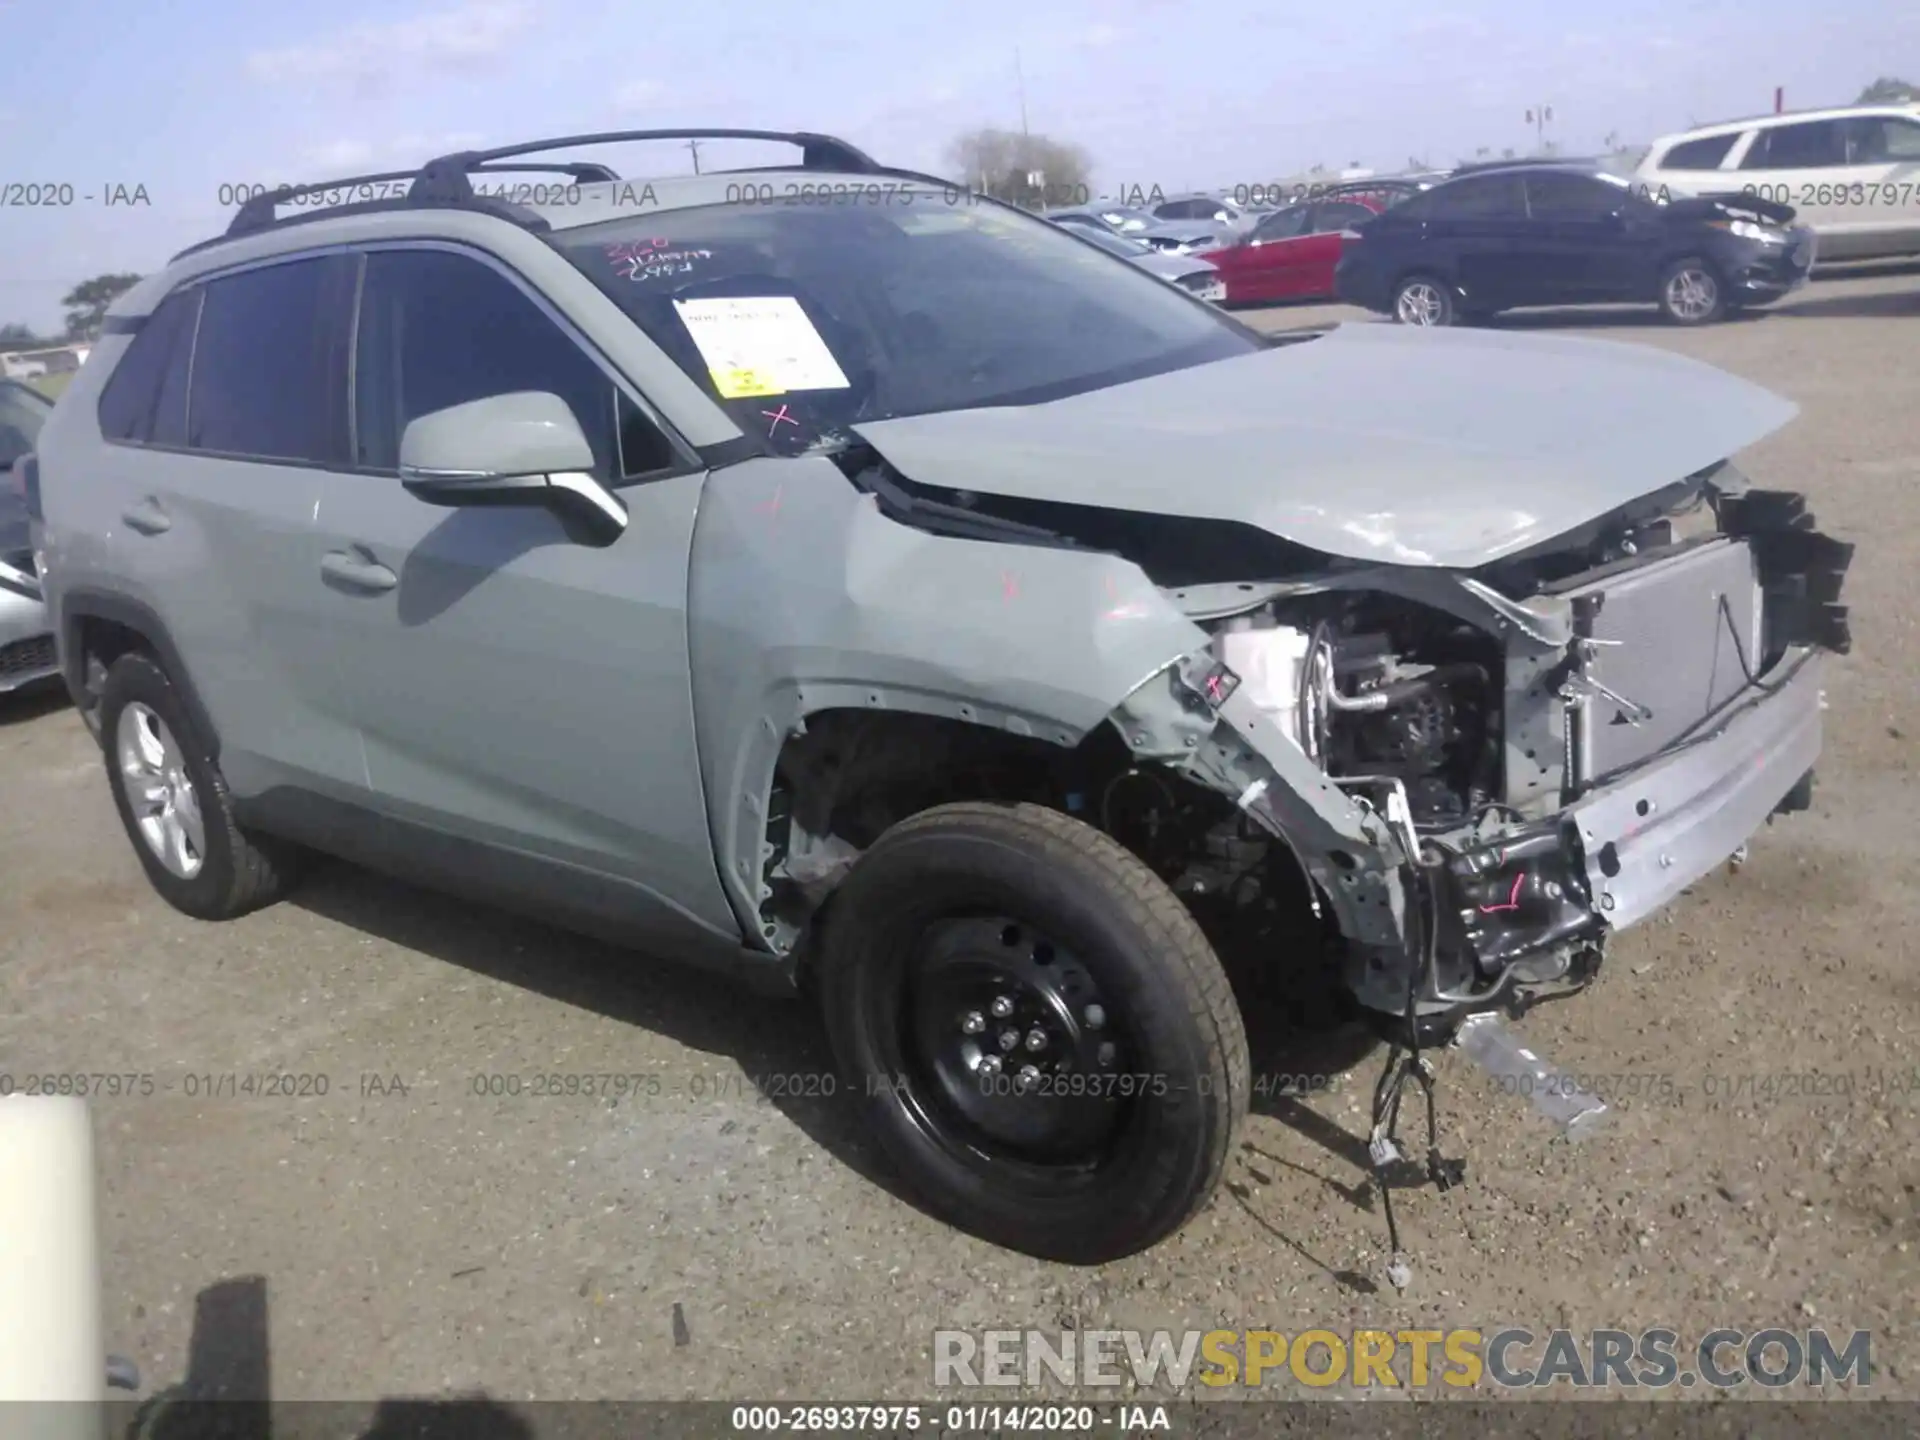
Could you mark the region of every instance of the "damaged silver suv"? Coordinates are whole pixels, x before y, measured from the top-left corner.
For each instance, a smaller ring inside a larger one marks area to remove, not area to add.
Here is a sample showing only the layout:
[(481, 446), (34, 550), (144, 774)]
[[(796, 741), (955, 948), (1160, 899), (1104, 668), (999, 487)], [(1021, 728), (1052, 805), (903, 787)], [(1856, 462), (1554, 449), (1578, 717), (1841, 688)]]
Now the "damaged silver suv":
[[(114, 799), (152, 884), (189, 915), (230, 918), (278, 896), (311, 848), (526, 907), (659, 955), (712, 964), (817, 995), (849, 1092), (925, 1203), (960, 1226), (1035, 1254), (1091, 1263), (1169, 1235), (1213, 1193), (1250, 1092), (1237, 982), (1322, 981), (1413, 1060), (1491, 1011), (1587, 985), (1609, 940), (1733, 854), (1775, 812), (1805, 806), (1821, 741), (1822, 654), (1848, 645), (1839, 589), (1851, 549), (1815, 530), (1798, 494), (1749, 488), (1726, 458), (1792, 416), (1788, 402), (1675, 354), (1569, 339), (1350, 325), (1319, 335), (1267, 338), (1061, 228), (819, 136), (654, 130), (447, 155), (414, 172), (328, 182), (348, 203), (278, 212), (306, 191), (269, 194), (125, 296), (23, 471), (67, 685), (101, 740)], [(524, 155), (698, 133), (798, 144), (799, 166), (641, 181), (588, 162), (535, 166)]]

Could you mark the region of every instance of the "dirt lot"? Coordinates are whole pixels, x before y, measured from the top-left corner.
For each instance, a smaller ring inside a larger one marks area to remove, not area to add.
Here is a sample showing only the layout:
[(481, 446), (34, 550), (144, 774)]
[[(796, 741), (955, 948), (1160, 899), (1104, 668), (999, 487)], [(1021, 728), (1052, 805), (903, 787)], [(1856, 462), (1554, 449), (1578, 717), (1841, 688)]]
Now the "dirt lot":
[[(1451, 1054), (1439, 1058), (1446, 1147), (1470, 1162), (1464, 1189), (1409, 1193), (1399, 1207), (1418, 1272), (1405, 1296), (1383, 1285), (1384, 1226), (1364, 1193), (1364, 1111), (1375, 1058), (1309, 1101), (1260, 1095), (1221, 1200), (1182, 1234), (1149, 1254), (1092, 1272), (1038, 1263), (951, 1232), (896, 1196), (840, 1102), (756, 1099), (749, 1080), (828, 1068), (808, 1014), (541, 927), (333, 865), (278, 908), (220, 927), (177, 916), (148, 889), (113, 815), (96, 753), (78, 720), (52, 699), (0, 701), (0, 773), (10, 822), (0, 838), (0, 1072), (148, 1074), (153, 1091), (97, 1101), (108, 1338), (159, 1386), (183, 1377), (198, 1308), (202, 1364), (219, 1363), (216, 1323), (257, 1302), (264, 1279), (274, 1397), (363, 1397), (482, 1390), (500, 1398), (912, 1398), (931, 1394), (931, 1331), (940, 1327), (1332, 1328), (1669, 1326), (1691, 1340), (1712, 1327), (1873, 1329), (1877, 1394), (1920, 1398), (1920, 1134), (1919, 793), (1920, 267), (1818, 282), (1770, 315), (1682, 334), (1640, 312), (1506, 317), (1502, 328), (1567, 330), (1686, 351), (1772, 387), (1803, 406), (1800, 420), (1744, 457), (1757, 481), (1810, 490), (1824, 528), (1860, 544), (1850, 586), (1856, 653), (1834, 666), (1826, 757), (1814, 809), (1758, 836), (1745, 869), (1703, 882), (1670, 915), (1622, 938), (1594, 992), (1529, 1017), (1523, 1033), (1569, 1070), (1623, 1079), (1612, 1129), (1574, 1147)], [(658, 1076), (660, 1097), (627, 1102), (476, 1095), (475, 1077), (542, 1072)], [(325, 1096), (248, 1096), (237, 1087), (262, 1071), (324, 1077)], [(1255, 1038), (1257, 1070), (1290, 1073), (1321, 1063)], [(1257, 312), (1255, 324), (1284, 329), (1354, 312), (1301, 308)], [(1848, 1074), (1852, 1093), (1808, 1095), (1794, 1076)]]

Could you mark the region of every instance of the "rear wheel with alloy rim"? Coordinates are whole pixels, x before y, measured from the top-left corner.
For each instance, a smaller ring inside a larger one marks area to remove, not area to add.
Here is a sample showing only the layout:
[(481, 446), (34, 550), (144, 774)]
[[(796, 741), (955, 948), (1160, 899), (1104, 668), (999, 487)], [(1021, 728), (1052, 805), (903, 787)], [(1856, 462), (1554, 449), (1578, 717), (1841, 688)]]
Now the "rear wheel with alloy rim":
[(964, 1229), (1018, 1250), (1071, 1263), (1098, 1263), (1142, 1250), (1175, 1230), (1213, 1195), (1248, 1097), (1248, 1062), (1243, 1024), (1225, 974), (1190, 912), (1138, 858), (1100, 831), (1043, 806), (966, 803), (934, 808), (893, 827), (868, 849), (835, 896), (824, 927), (817, 976), (826, 1023), (847, 1081), (893, 1163), (930, 1210)]
[(1451, 289), (1436, 277), (1416, 274), (1403, 280), (1396, 289), (1393, 305), (1393, 313), (1397, 323), (1425, 327), (1446, 326), (1455, 322), (1455, 307)]
[(1696, 256), (1673, 262), (1662, 274), (1659, 302), (1663, 314), (1674, 323), (1689, 325), (1705, 324), (1720, 319), (1726, 312), (1727, 307), (1719, 277), (1710, 264)]

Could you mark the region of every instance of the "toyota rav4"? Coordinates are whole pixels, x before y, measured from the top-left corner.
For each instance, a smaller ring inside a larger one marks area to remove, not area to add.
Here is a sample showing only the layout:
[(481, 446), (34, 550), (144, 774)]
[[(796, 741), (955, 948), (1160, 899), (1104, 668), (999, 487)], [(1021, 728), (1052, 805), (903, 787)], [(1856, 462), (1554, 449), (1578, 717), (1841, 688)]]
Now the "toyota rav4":
[[(1799, 494), (1747, 485), (1727, 457), (1792, 417), (1790, 403), (1689, 358), (1615, 343), (1368, 325), (1268, 338), (1059, 227), (821, 136), (679, 131), (590, 136), (441, 157), (416, 172), (329, 182), (348, 202), (314, 210), (274, 192), (127, 293), (20, 471), (68, 688), (101, 742), (114, 801), (152, 885), (190, 916), (227, 919), (279, 896), (306, 851), (326, 851), (551, 915), (651, 954), (707, 963), (816, 996), (845, 1080), (898, 1167), (940, 1216), (1027, 1252), (1087, 1263), (1135, 1251), (1172, 1232), (1213, 1193), (1250, 1094), (1248, 1047), (1233, 977), (1321, 979), (1427, 1080), (1422, 1044), (1498, 1055), (1479, 1019), (1590, 983), (1608, 942), (1734, 854), (1773, 813), (1805, 806), (1820, 743), (1824, 652), (1848, 645), (1839, 589), (1851, 548), (1816, 531)], [(581, 144), (694, 133), (797, 143), (798, 166), (637, 182), (585, 161), (541, 168), (521, 158)], [(1390, 1160), (1398, 1090), (1376, 1110), (1375, 1160)]]

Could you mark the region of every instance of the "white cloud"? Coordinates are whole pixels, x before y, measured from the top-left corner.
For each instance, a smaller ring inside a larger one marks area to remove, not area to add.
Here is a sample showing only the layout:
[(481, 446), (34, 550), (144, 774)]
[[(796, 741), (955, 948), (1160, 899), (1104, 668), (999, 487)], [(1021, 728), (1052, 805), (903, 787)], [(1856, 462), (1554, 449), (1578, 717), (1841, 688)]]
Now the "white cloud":
[(433, 135), (415, 133), (383, 137), (375, 141), (342, 137), (311, 146), (302, 152), (300, 170), (321, 174), (334, 174), (361, 169), (400, 169), (418, 165), (435, 156), (482, 147), (486, 138), (476, 132), (453, 132)]
[(655, 107), (667, 97), (667, 87), (659, 81), (650, 79), (641, 79), (625, 83), (613, 96), (614, 109), (621, 111), (643, 110)]
[(1097, 23), (1086, 28), (1079, 37), (1079, 43), (1088, 48), (1107, 48), (1124, 38), (1127, 32), (1117, 27), (1104, 23)]
[(496, 57), (531, 24), (532, 12), (525, 0), (467, 0), (460, 4), (392, 21), (359, 24), (310, 43), (249, 54), (245, 65), (254, 78), (270, 82), (307, 81), (343, 81), (359, 86), (385, 81), (396, 70), (427, 66), (445, 69), (468, 68)]

